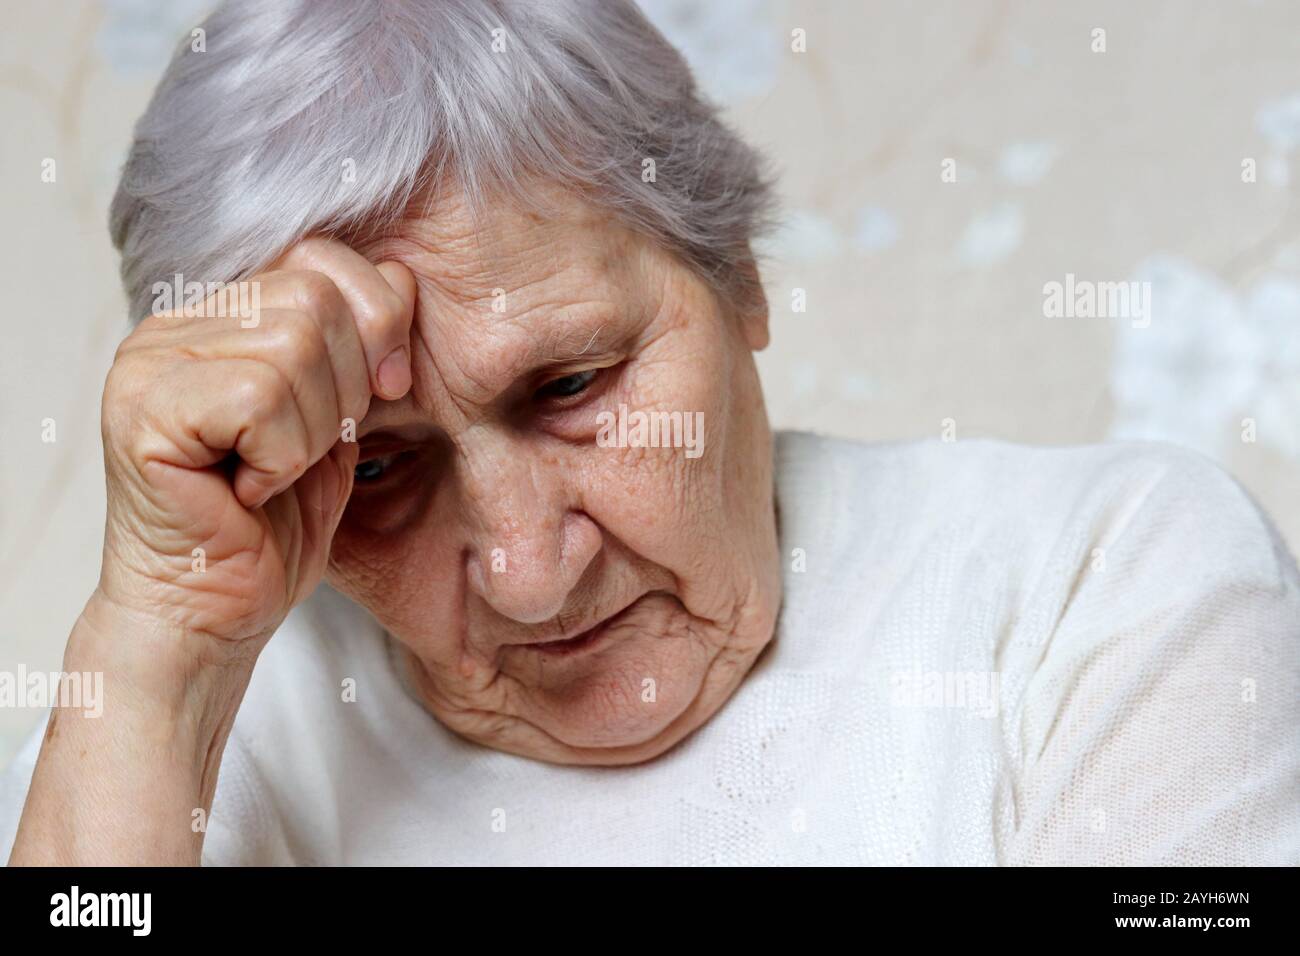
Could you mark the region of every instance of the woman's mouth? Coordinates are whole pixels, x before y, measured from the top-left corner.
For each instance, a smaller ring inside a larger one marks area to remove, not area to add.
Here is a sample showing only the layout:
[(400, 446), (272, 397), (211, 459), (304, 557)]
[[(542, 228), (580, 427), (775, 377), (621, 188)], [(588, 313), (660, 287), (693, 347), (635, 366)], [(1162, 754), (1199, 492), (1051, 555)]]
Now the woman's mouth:
[(581, 653), (592, 649), (601, 643), (604, 637), (641, 602), (639, 598), (627, 607), (589, 629), (571, 637), (558, 640), (530, 644), (525, 646), (547, 655), (562, 656)]

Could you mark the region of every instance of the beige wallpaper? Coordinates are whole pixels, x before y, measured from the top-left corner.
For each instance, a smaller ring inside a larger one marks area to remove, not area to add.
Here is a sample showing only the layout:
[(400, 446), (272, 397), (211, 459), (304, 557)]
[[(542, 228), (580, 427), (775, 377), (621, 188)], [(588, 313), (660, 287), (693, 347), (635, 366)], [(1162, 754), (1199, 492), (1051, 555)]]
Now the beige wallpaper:
[[(937, 437), (946, 418), (959, 439), (983, 437), (1052, 444), (1144, 437), (1180, 442), (1221, 461), (1273, 514), (1294, 551), (1300, 547), (1300, 237), (1295, 185), (1300, 173), (1300, 3), (1289, 0), (814, 2), (791, 0), (645, 0), (644, 7), (692, 61), (703, 84), (781, 169), (787, 222), (763, 248), (775, 337), (760, 361), (774, 423), (873, 440)], [(0, 429), (8, 455), (0, 456), (0, 670), (57, 669), (65, 636), (96, 579), (103, 511), (97, 408), (102, 379), (126, 324), (105, 214), (132, 125), (171, 49), (211, 4), (189, 0), (55, 0), (7, 6), (0, 41), (0, 258), (7, 306), (0, 318)], [(1049, 316), (1044, 286), (1135, 282), (1120, 315)], [(0, 708), (0, 766), (41, 714)]]

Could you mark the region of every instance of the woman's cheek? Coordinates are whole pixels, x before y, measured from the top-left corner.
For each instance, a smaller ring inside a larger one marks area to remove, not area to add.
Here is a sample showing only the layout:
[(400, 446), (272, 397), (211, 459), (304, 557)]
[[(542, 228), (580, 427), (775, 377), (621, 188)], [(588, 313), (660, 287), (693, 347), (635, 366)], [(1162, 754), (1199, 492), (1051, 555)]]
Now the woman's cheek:
[(410, 613), (420, 620), (426, 603), (436, 598), (432, 590), (446, 577), (442, 571), (447, 565), (437, 557), (438, 540), (429, 528), (413, 528), (399, 534), (380, 534), (355, 528), (345, 530), (341, 527), (332, 544), (327, 576), (329, 584), (370, 610), (383, 625), (396, 633), (407, 633), (411, 624), (404, 617)]
[(421, 566), (421, 553), (428, 559), (436, 547), (436, 521), (430, 521), (438, 483), (430, 476), (412, 468), (411, 474), (382, 488), (355, 488), (331, 544), (329, 583), (373, 610), (378, 602), (395, 597), (403, 582), (414, 576), (411, 569)]
[[(589, 494), (594, 517), (646, 558), (678, 570), (683, 545), (703, 535), (712, 537), (710, 523), (719, 510), (719, 481), (714, 477), (721, 449), (712, 449), (727, 408), (718, 400), (721, 389), (696, 372), (691, 365), (666, 357), (645, 361), (629, 369), (615, 401), (598, 405), (610, 426), (606, 436), (616, 441), (603, 447), (594, 441), (584, 453), (592, 486)], [(670, 442), (661, 441), (659, 447), (639, 447), (621, 441), (620, 428), (634, 413), (668, 413)]]

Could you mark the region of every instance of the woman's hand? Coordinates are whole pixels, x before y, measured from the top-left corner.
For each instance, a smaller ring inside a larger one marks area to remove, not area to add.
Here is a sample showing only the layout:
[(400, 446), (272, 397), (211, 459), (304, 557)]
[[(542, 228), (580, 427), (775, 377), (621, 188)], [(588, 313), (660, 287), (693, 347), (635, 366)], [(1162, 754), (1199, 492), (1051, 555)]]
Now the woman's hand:
[[(409, 337), (415, 298), (415, 278), (399, 263), (372, 264), (339, 242), (309, 239), (253, 280), (258, 313), (200, 317), (150, 316), (122, 343), (108, 378), (102, 408), (108, 503), (101, 581), (72, 630), (65, 653), (64, 671), (103, 673), (103, 716), (57, 707), (51, 715), (11, 857), (12, 864), (198, 864), (222, 753), (258, 653), (284, 618), (319, 583), (351, 486), (357, 451), (345, 430), (364, 417), (372, 397), (399, 399), (410, 387)], [(227, 311), (210, 300), (204, 314)]]
[[(185, 631), (227, 642), (266, 638), (322, 578), (332, 536), (350, 494), (357, 455), (354, 433), (372, 398), (399, 399), (410, 387), (409, 338), (416, 284), (404, 265), (388, 262), (375, 266), (339, 242), (308, 240), (296, 247), (270, 270), (250, 280), (261, 310), (254, 316), (184, 318), (169, 313), (146, 318), (120, 346), (104, 392), (102, 421), (108, 489), (108, 510), (100, 593), (111, 604), (138, 613), (154, 613)], [(220, 312), (219, 302), (209, 299), (204, 314)]]

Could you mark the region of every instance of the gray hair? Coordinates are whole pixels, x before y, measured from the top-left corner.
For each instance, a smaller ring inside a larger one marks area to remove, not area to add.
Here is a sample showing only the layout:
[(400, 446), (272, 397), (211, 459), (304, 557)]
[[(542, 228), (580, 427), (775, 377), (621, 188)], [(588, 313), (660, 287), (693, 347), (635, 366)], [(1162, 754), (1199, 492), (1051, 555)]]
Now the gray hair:
[[(673, 252), (723, 296), (743, 299), (759, 293), (749, 241), (771, 224), (772, 186), (762, 157), (721, 122), (715, 109), (698, 93), (685, 60), (628, 0), (227, 0), (204, 23), (206, 51), (194, 52), (188, 41), (173, 58), (141, 120), (111, 208), (110, 226), (134, 320), (148, 314), (152, 285), (179, 272), (202, 281), (232, 282), (253, 275), (306, 235), (348, 236), (396, 222), (424, 188), (452, 181), (477, 208), (490, 193), (534, 205), (533, 175), (557, 182)], [(645, 160), (653, 160), (654, 182), (643, 176)]]

